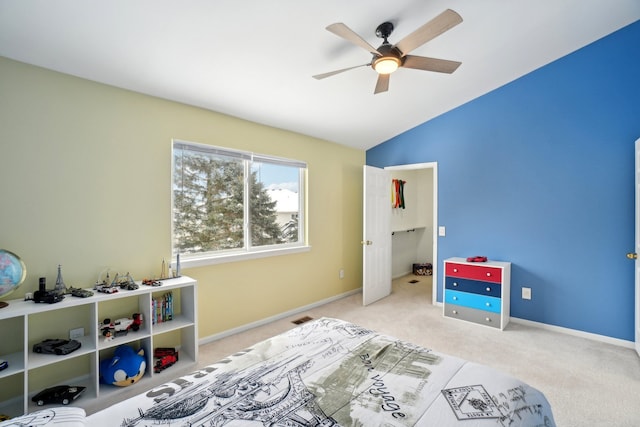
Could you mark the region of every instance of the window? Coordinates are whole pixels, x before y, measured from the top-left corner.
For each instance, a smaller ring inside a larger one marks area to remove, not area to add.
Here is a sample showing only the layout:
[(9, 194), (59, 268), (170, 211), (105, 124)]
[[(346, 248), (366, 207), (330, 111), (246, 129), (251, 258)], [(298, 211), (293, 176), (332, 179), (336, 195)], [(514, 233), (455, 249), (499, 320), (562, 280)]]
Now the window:
[(172, 205), (172, 250), (174, 259), (178, 253), (182, 262), (193, 260), (224, 260), (247, 257), (252, 254), (272, 255), (280, 251), (305, 247), (304, 198), (306, 163), (298, 161), (182, 141), (173, 141)]

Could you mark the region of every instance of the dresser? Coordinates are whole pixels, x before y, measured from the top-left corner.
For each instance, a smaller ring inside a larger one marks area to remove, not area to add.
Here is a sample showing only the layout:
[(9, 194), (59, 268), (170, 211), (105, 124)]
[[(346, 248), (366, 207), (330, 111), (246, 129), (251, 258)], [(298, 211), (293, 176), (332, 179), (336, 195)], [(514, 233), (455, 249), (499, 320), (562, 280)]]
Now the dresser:
[(444, 316), (484, 325), (502, 330), (508, 324), (510, 317), (510, 277), (511, 263), (505, 262), (488, 260), (487, 262), (467, 262), (465, 258), (454, 258), (444, 260)]

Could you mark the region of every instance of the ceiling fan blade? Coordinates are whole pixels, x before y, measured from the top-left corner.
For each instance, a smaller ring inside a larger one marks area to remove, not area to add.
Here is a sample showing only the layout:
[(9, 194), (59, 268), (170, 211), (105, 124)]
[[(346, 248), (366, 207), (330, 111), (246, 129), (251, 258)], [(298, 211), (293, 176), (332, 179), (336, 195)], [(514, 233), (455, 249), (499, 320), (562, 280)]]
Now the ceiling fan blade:
[(398, 42), (395, 46), (405, 55), (418, 47), (431, 40), (455, 26), (462, 22), (462, 17), (456, 12), (450, 9), (448, 9), (425, 24)]
[(436, 72), (452, 74), (461, 64), (461, 62), (441, 59), (412, 55), (408, 55), (404, 57), (404, 61), (402, 67)]
[(390, 74), (379, 74), (378, 77), (375, 89), (374, 94), (376, 94), (387, 91), (389, 87), (389, 82)]
[(363, 48), (373, 54), (381, 55), (376, 49), (363, 39), (356, 33), (344, 24), (342, 23), (335, 23), (326, 27), (327, 30), (333, 33), (338, 36), (343, 38), (352, 43)]
[(357, 68), (365, 66), (369, 66), (372, 64), (370, 63), (366, 64), (363, 64), (347, 68), (337, 70), (325, 73), (312, 76), (314, 78), (318, 80), (326, 78), (346, 71)]

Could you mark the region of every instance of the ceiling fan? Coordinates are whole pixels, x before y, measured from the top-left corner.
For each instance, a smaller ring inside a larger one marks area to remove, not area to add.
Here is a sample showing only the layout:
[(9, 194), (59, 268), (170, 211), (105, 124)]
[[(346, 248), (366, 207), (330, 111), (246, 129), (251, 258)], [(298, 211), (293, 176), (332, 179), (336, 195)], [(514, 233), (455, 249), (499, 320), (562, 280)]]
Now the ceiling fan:
[(461, 16), (455, 11), (448, 9), (443, 12), (411, 33), (394, 45), (390, 44), (387, 39), (393, 31), (394, 27), (391, 22), (385, 22), (379, 25), (376, 30), (376, 36), (383, 39), (383, 43), (376, 49), (343, 23), (335, 23), (328, 26), (327, 30), (368, 51), (374, 55), (371, 62), (322, 74), (314, 75), (314, 79), (323, 79), (346, 71), (364, 66), (370, 66), (378, 73), (378, 77), (374, 94), (388, 91), (390, 74), (400, 67), (451, 74), (460, 66), (462, 62), (412, 55), (408, 55), (408, 53), (452, 28), (462, 22)]

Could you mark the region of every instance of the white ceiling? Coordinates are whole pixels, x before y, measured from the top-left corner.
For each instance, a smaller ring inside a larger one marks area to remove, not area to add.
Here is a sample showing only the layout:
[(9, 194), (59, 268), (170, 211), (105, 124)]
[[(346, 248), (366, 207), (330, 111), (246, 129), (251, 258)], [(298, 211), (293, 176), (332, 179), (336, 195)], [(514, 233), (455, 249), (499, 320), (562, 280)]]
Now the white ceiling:
[[(370, 148), (640, 19), (640, 0), (312, 0), (0, 0), (0, 55), (9, 58), (107, 84), (200, 107), (362, 149)], [(391, 76), (389, 92), (373, 95), (377, 74), (370, 67), (362, 67), (322, 80), (312, 79), (313, 75), (370, 62), (371, 54), (325, 30), (330, 23), (343, 22), (375, 47), (382, 43), (375, 35), (377, 25), (390, 20), (396, 27), (388, 41), (396, 42), (449, 7), (460, 14), (464, 22), (410, 53), (463, 62), (452, 75), (401, 68)]]

